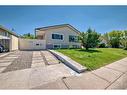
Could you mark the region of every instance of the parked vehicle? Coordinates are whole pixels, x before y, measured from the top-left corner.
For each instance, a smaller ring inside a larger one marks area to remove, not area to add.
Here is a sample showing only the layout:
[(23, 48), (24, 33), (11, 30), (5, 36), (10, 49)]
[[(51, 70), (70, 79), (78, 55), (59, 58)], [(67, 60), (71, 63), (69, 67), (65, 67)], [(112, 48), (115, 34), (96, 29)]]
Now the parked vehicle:
[(1, 54), (4, 50), (4, 46), (0, 44), (0, 52)]

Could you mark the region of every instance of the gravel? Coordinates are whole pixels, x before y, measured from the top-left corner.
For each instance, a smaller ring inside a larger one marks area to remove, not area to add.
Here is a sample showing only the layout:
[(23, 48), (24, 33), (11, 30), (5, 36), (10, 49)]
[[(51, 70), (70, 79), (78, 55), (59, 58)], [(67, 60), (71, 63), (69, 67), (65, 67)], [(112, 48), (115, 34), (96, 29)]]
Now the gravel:
[(19, 70), (29, 68), (31, 68), (32, 60), (32, 56), (33, 52), (31, 51), (21, 51), (19, 52), (20, 56), (11, 63), (2, 73), (8, 72), (11, 71)]

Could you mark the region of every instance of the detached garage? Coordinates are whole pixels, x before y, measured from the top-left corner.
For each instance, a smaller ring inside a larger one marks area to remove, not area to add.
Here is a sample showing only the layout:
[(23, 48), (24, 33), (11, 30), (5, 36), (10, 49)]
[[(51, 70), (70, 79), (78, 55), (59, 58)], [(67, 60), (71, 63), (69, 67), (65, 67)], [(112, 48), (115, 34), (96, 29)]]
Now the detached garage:
[(19, 42), (19, 49), (22, 50), (39, 50), (46, 49), (46, 41), (45, 40), (31, 39), (21, 39), (20, 37)]

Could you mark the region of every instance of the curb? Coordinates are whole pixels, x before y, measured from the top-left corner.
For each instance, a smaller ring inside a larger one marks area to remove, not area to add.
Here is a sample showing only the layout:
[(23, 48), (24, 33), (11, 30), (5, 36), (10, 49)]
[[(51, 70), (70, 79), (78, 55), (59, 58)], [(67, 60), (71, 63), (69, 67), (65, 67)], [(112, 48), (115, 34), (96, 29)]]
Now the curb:
[(66, 65), (75, 71), (79, 73), (81, 73), (87, 70), (87, 68), (81, 65), (70, 58), (59, 52), (52, 50), (47, 50), (50, 52), (54, 55)]

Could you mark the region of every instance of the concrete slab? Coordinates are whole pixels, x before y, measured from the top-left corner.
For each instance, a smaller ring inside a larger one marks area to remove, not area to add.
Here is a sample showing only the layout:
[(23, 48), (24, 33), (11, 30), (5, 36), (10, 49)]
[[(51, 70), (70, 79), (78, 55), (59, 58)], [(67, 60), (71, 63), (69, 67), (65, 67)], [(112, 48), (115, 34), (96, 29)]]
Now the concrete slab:
[(52, 65), (60, 63), (59, 62), (59, 60), (52, 54), (48, 51), (41, 51), (43, 54), (47, 62), (47, 64)]
[(36, 63), (34, 64), (39, 63), (44, 63), (44, 60), (40, 59), (42, 60), (32, 60), (32, 64), (33, 64)]
[(7, 66), (11, 64), (13, 62), (3, 62), (5, 63), (0, 63), (0, 67)]
[(62, 80), (58, 79), (60, 80), (57, 80), (53, 82), (42, 85), (38, 87), (32, 88), (33, 89), (52, 89), (50, 90), (54, 89), (58, 90), (59, 89), (68, 89), (65, 84), (64, 84)]
[(124, 73), (120, 72), (110, 69), (102, 67), (102, 68), (92, 71), (92, 73), (93, 73), (102, 78), (108, 81), (108, 82), (112, 82), (118, 78), (118, 77)]
[(117, 61), (116, 64), (121, 64), (119, 65), (127, 66), (127, 61), (125, 60), (119, 60), (121, 61)]
[(120, 71), (124, 73), (127, 71), (127, 66), (124, 66), (120, 64), (118, 64), (115, 62), (106, 66), (105, 67), (115, 70)]
[(55, 64), (59, 64), (59, 61), (57, 60), (48, 60), (48, 64), (51, 65)]
[(0, 67), (0, 73), (5, 70), (6, 67)]
[(16, 57), (21, 55), (17, 54), (19, 55), (16, 54), (11, 54), (13, 55), (8, 55), (8, 57)]
[(32, 60), (41, 60), (43, 58), (40, 56), (38, 57), (33, 57)]
[(29, 77), (31, 70), (29, 69), (23, 69), (25, 70), (11, 71), (13, 72), (1, 73), (0, 76), (0, 89), (28, 89), (29, 85)]
[(127, 57), (122, 59), (120, 60), (123, 61), (127, 62)]
[(7, 62), (11, 62), (15, 59), (2, 59), (1, 61), (0, 59), (0, 63)]
[(45, 67), (45, 63), (40, 63), (42, 62), (39, 63), (35, 63), (31, 65), (31, 68), (40, 67)]
[(98, 77), (91, 73), (84, 73), (86, 74), (82, 74), (82, 76), (76, 77), (78, 76), (74, 77), (69, 77), (64, 79), (65, 84), (66, 84), (69, 89), (105, 89), (109, 84), (110, 83)]
[(106, 89), (126, 89), (127, 87), (127, 72), (126, 74), (122, 74), (124, 75), (122, 76), (118, 79), (111, 85)]
[(62, 64), (56, 64), (58, 65), (53, 65), (47, 66), (43, 68), (39, 67), (40, 68), (33, 68), (31, 73), (30, 76), (29, 84), (30, 88), (32, 88), (36, 87), (40, 85), (40, 86), (44, 84), (46, 84), (50, 82), (52, 82), (58, 79), (59, 78), (66, 77), (71, 75), (68, 69)]
[(8, 56), (5, 58), (9, 59), (14, 58), (14, 59), (19, 57), (17, 56)]
[(2, 53), (0, 54), (0, 58), (4, 57), (10, 54), (12, 52), (8, 52), (6, 53)]

